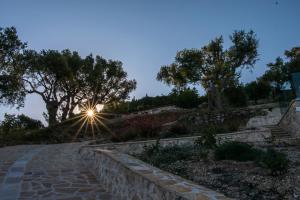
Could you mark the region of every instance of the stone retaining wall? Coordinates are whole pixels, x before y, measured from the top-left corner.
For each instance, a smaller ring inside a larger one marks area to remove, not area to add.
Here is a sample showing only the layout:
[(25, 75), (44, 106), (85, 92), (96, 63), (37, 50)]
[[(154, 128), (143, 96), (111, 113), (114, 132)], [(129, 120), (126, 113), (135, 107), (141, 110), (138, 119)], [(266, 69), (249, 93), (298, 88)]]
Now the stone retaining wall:
[[(225, 141), (235, 141), (246, 142), (250, 143), (263, 144), (271, 138), (271, 133), (269, 129), (263, 128), (255, 130), (248, 130), (231, 133), (222, 134), (218, 134), (216, 137), (218, 142), (222, 143)], [(130, 154), (139, 153), (143, 151), (144, 147), (155, 144), (157, 140), (148, 140), (146, 141), (129, 142), (117, 143), (113, 143), (97, 145), (90, 145), (90, 147), (97, 148), (112, 150), (117, 150), (121, 152)], [(193, 145), (195, 140), (201, 136), (193, 136), (191, 137), (183, 137), (177, 138), (163, 139), (159, 140), (160, 146), (181, 145)]]
[(292, 101), (290, 106), (285, 114), (282, 118), (279, 123), (280, 128), (281, 127), (289, 133), (294, 137), (300, 138), (300, 110), (297, 111), (297, 106), (299, 109), (300, 105), (300, 100), (294, 100), (296, 101)]
[(115, 150), (96, 149), (90, 146), (86, 146), (80, 150), (80, 154), (84, 162), (94, 173), (105, 189), (127, 200), (189, 200), (187, 199), (196, 200), (225, 200), (230, 199), (221, 194), (172, 174), (166, 172), (149, 165), (128, 155)]
[[(142, 151), (145, 146), (151, 145), (156, 143), (156, 140), (152, 140), (148, 141), (131, 142), (121, 143), (116, 143), (97, 145), (88, 145), (81, 148), (79, 152), (84, 163), (92, 171), (107, 190), (125, 199), (136, 200), (182, 200), (186, 199), (199, 200), (211, 200), (228, 199), (224, 195), (167, 172), (163, 171), (141, 161), (127, 154), (130, 153), (138, 153)], [(261, 143), (265, 142), (265, 139), (271, 137), (271, 132), (267, 129), (241, 131), (236, 133), (222, 134), (218, 135), (217, 138), (221, 143), (225, 141), (232, 140), (254, 143)], [(192, 145), (198, 137), (186, 137), (180, 138), (164, 139), (160, 140), (160, 145), (165, 146), (173, 145), (190, 144)]]

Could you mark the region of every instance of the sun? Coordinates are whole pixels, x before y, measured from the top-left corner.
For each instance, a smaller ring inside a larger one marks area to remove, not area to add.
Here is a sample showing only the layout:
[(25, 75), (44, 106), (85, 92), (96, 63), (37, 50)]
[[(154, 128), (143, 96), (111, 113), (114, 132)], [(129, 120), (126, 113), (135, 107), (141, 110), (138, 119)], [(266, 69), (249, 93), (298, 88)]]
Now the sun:
[(95, 114), (94, 110), (90, 109), (88, 111), (87, 109), (86, 115), (91, 118), (93, 118)]

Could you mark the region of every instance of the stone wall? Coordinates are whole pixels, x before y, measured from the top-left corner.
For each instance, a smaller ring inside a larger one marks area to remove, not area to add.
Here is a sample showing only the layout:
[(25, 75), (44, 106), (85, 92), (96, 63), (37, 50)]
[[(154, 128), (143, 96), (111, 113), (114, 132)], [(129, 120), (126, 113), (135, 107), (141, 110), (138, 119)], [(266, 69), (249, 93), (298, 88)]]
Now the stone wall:
[(207, 125), (220, 125), (224, 123), (230, 124), (230, 123), (234, 124), (239, 125), (239, 128), (251, 128), (269, 125), (277, 124), (281, 118), (281, 115), (278, 103), (270, 103), (268, 104), (256, 105), (243, 108), (238, 108), (230, 110), (219, 111), (215, 111), (203, 112), (195, 111), (184, 116), (179, 119), (180, 123), (187, 124), (190, 128), (192, 132), (198, 131), (199, 126), (201, 130), (201, 127)]
[(124, 199), (137, 200), (189, 200), (187, 199), (196, 200), (221, 200), (230, 199), (219, 193), (199, 185), (197, 185), (192, 182), (161, 170), (147, 164), (128, 155), (115, 150), (96, 149), (90, 146), (86, 146), (80, 150), (80, 154), (84, 163), (87, 165), (106, 189), (114, 194), (120, 196)]
[[(148, 141), (144, 141), (106, 144), (98, 145), (88, 145), (81, 148), (79, 152), (82, 158), (83, 163), (91, 170), (107, 190), (125, 199), (140, 200), (176, 200), (174, 199), (181, 200), (187, 199), (196, 200), (211, 200), (228, 199), (224, 195), (167, 172), (163, 171), (141, 161), (127, 154), (140, 153), (144, 148), (146, 146), (155, 144), (157, 140), (150, 140)], [(260, 129), (256, 130), (249, 130), (232, 133), (216, 135), (220, 143), (231, 140), (253, 143), (264, 143), (266, 139), (271, 137), (271, 132), (267, 129)], [(193, 145), (194, 141), (200, 137), (186, 137), (182, 138), (178, 138), (164, 139), (160, 140), (160, 145), (164, 146), (189, 144)]]
[[(231, 133), (222, 134), (218, 134), (216, 137), (218, 142), (222, 143), (225, 141), (237, 141), (251, 143), (261, 144), (265, 144), (271, 137), (271, 133), (269, 129), (264, 128), (260, 128), (255, 130), (248, 130)], [(154, 145), (158, 140), (148, 140), (146, 141), (129, 142), (119, 143), (113, 143), (98, 145), (90, 145), (90, 147), (105, 149), (110, 150), (117, 150), (121, 152), (131, 154), (138, 153), (142, 152), (145, 146)], [(181, 145), (193, 145), (195, 140), (201, 136), (193, 136), (191, 137), (185, 137), (175, 138), (163, 139), (159, 140), (160, 146)]]
[(290, 106), (289, 108), (282, 118), (279, 123), (279, 126), (283, 128), (284, 130), (288, 132), (294, 137), (300, 137), (300, 110), (297, 109), (298, 106), (300, 109), (300, 100), (294, 100), (296, 101), (292, 101)]
[(274, 125), (278, 124), (281, 118), (282, 117), (280, 108), (279, 107), (275, 107), (275, 108), (270, 109), (272, 110), (265, 109), (266, 115), (262, 115), (253, 117), (248, 120), (246, 127), (249, 128), (253, 128), (257, 127), (266, 126)]

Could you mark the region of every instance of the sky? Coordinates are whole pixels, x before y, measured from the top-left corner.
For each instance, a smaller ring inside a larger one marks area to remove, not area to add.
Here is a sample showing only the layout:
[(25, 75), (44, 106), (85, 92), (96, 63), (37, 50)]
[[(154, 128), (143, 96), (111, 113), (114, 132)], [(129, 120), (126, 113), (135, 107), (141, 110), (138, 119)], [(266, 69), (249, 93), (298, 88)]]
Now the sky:
[[(28, 48), (37, 50), (48, 49), (62, 50), (68, 48), (74, 51), (78, 51), (83, 57), (89, 54), (100, 55), (105, 58), (122, 61), (124, 69), (128, 72), (129, 78), (137, 79), (137, 89), (131, 93), (131, 97), (139, 98), (148, 94), (149, 96), (167, 94), (171, 91), (171, 88), (156, 80), (156, 75), (162, 65), (166, 65), (173, 62), (177, 51), (187, 48), (200, 48), (216, 37), (222, 35), (225, 41), (224, 45), (225, 49), (231, 45), (228, 36), (235, 30), (252, 30), (256, 33), (259, 40), (259, 60), (252, 71), (243, 71), (241, 82), (247, 83), (254, 80), (266, 71), (266, 64), (273, 61), (278, 56), (282, 56), (284, 51), (300, 44), (300, 0), (294, 0), (150, 0), (50, 0), (46, 1), (36, 0), (0, 0), (0, 27), (15, 26), (22, 41), (28, 42)], [(25, 107), (18, 110), (8, 106), (0, 106), (0, 121), (6, 112), (12, 114), (23, 113), (37, 119), (43, 119), (42, 114), (45, 110), (45, 105), (38, 96), (31, 95), (26, 98)], [(200, 95), (205, 93), (202, 88), (198, 87)]]

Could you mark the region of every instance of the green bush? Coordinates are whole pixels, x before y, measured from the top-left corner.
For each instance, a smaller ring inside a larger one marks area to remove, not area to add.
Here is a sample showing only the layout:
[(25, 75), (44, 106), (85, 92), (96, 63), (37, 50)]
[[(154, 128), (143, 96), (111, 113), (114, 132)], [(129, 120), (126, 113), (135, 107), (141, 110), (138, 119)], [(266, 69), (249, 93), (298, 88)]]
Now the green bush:
[(271, 170), (271, 173), (272, 175), (281, 174), (287, 171), (288, 165), (288, 160), (285, 154), (278, 152), (272, 149), (268, 149), (267, 151), (262, 154), (259, 163), (261, 166)]
[(208, 127), (202, 131), (202, 136), (195, 141), (195, 146), (199, 148), (202, 148), (211, 149), (215, 147), (216, 147), (216, 140), (215, 136), (217, 132), (215, 127), (213, 126), (209, 127)]
[(171, 125), (170, 129), (164, 132), (161, 137), (164, 138), (176, 137), (189, 134), (189, 131), (187, 127), (183, 124), (176, 124), (172, 126)]
[(227, 160), (246, 161), (253, 161), (258, 159), (260, 155), (260, 151), (245, 143), (238, 142), (232, 141), (234, 142), (227, 142), (217, 147), (215, 151), (215, 158), (218, 160)]
[(137, 136), (137, 132), (134, 132), (136, 131), (132, 128), (133, 129), (128, 130), (125, 132), (123, 132), (117, 135), (115, 134), (111, 135), (110, 141), (111, 140), (113, 142), (125, 142), (127, 141), (136, 139), (138, 135)]
[(183, 160), (187, 160), (193, 156), (193, 148), (188, 146), (178, 146), (178, 145), (163, 147), (159, 145), (159, 143), (144, 148), (144, 150), (141, 154), (137, 155), (140, 159), (146, 162), (158, 167), (173, 163), (177, 161)]
[(285, 154), (283, 153), (278, 152), (272, 149), (268, 149), (267, 151), (256, 149), (249, 145), (245, 143), (237, 142), (227, 142), (217, 147), (215, 151), (215, 158), (218, 160), (225, 160), (248, 161), (255, 161), (261, 166), (265, 168), (270, 170), (272, 175), (282, 174), (283, 173), (287, 171), (288, 166), (288, 162), (289, 162)]
[(229, 105), (236, 107), (242, 107), (247, 106), (247, 96), (245, 90), (243, 86), (237, 86), (235, 87), (231, 87), (227, 88), (224, 90), (224, 94), (227, 100)]
[(174, 91), (172, 95), (173, 95), (175, 100), (175, 104), (177, 107), (186, 108), (193, 108), (197, 107), (200, 103), (202, 103), (199, 98), (198, 93), (196, 89), (192, 89), (188, 88), (180, 91)]

